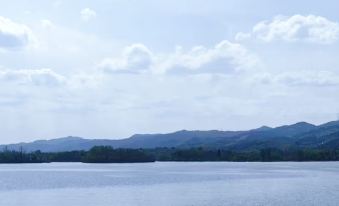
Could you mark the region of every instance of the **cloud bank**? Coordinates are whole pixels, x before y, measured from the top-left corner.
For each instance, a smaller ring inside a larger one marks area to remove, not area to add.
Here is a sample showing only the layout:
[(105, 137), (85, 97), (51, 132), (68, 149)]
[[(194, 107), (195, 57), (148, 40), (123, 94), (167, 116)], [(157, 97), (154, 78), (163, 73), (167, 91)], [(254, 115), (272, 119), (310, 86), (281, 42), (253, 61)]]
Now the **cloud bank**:
[(301, 41), (317, 43), (324, 44), (329, 44), (334, 42), (338, 40), (339, 34), (339, 25), (337, 22), (331, 21), (326, 18), (321, 16), (309, 15), (305, 16), (301, 15), (294, 15), (289, 17), (285, 16), (277, 16), (270, 21), (263, 21), (256, 24), (253, 28), (251, 32), (247, 33), (239, 33), (235, 36), (237, 40), (242, 40), (252, 38), (260, 40), (264, 42), (282, 41), (291, 42)]
[(161, 54), (156, 54), (142, 44), (134, 44), (125, 48), (121, 57), (119, 58), (106, 58), (97, 66), (107, 72), (116, 73), (142, 73), (146, 72), (159, 73), (231, 73), (251, 68), (259, 62), (258, 57), (250, 52), (242, 45), (224, 40), (211, 48), (207, 48), (203, 46), (196, 46), (187, 51), (186, 51), (181, 47), (177, 47), (175, 51), (171, 53)]
[(277, 74), (273, 74), (269, 73), (258, 74), (253, 77), (254, 80), (265, 84), (281, 84), (289, 86), (317, 86), (315, 87), (322, 86), (338, 86), (339, 84), (339, 75), (335, 73), (327, 71), (315, 71), (301, 70), (303, 71), (286, 72)]
[(29, 84), (39, 86), (54, 86), (59, 85), (65, 82), (66, 78), (50, 69), (23, 69), (21, 70), (0, 70), (0, 79), (2, 83), (14, 83), (26, 85)]

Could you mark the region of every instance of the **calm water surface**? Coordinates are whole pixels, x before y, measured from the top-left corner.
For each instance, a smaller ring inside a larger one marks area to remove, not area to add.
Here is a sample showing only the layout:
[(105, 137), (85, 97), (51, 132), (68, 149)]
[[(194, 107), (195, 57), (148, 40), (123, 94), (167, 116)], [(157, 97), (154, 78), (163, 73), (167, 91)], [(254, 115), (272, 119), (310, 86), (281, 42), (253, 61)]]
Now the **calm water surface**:
[(134, 206), (138, 205), (153, 206), (162, 206), (177, 205), (181, 206), (240, 205), (282, 205), (286, 206), (295, 205), (331, 205), (335, 206), (339, 205), (339, 162), (299, 163), (292, 162), (282, 163), (178, 163), (160, 163), (129, 164), (93, 164), (71, 163), (29, 164), (0, 165), (0, 205), (11, 206), (103, 206)]

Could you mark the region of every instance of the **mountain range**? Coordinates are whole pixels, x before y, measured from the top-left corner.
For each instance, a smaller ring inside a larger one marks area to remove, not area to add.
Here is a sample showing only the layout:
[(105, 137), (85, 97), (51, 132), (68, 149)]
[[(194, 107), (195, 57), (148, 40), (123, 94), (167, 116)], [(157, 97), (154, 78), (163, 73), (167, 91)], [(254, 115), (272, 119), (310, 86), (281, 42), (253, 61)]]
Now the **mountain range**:
[(201, 131), (198, 130), (192, 131), (183, 130), (165, 134), (136, 134), (128, 138), (116, 140), (108, 139), (88, 139), (72, 136), (48, 140), (38, 140), (33, 142), (12, 144), (4, 145), (0, 145), (0, 149), (18, 150), (31, 151), (39, 150), (43, 152), (54, 152), (80, 150), (88, 150), (94, 146), (100, 146), (104, 145), (111, 146), (115, 148), (161, 148), (165, 147), (170, 148), (189, 148), (196, 147), (219, 148), (237, 151), (252, 150), (266, 148), (277, 148), (281, 149), (288, 148), (300, 148), (339, 149), (339, 121), (333, 121), (319, 125), (315, 125), (305, 122), (299, 122), (295, 124), (282, 126), (273, 128), (265, 126), (259, 128), (246, 131), (221, 131), (217, 130)]

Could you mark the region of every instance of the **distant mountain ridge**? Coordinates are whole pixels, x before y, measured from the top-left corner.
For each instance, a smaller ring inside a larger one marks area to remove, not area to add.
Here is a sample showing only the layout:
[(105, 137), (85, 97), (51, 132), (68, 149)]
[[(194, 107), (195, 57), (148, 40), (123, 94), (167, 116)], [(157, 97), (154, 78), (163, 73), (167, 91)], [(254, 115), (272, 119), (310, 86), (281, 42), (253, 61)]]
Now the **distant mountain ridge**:
[(22, 149), (26, 151), (34, 151), (39, 150), (43, 152), (54, 152), (78, 150), (88, 150), (94, 146), (100, 146), (104, 145), (111, 146), (115, 148), (150, 148), (169, 147), (184, 148), (197, 147), (220, 148), (232, 150), (253, 150), (265, 148), (277, 148), (281, 149), (288, 148), (329, 148), (327, 149), (339, 148), (339, 121), (333, 121), (318, 126), (305, 122), (299, 122), (295, 124), (282, 126), (273, 128), (265, 126), (259, 128), (246, 131), (221, 131), (217, 130), (201, 131), (197, 130), (193, 131), (183, 130), (165, 134), (135, 134), (128, 138), (116, 140), (106, 139), (88, 139), (72, 136), (49, 140), (38, 140), (33, 142), (12, 144), (4, 145), (0, 145), (0, 149), (18, 150)]

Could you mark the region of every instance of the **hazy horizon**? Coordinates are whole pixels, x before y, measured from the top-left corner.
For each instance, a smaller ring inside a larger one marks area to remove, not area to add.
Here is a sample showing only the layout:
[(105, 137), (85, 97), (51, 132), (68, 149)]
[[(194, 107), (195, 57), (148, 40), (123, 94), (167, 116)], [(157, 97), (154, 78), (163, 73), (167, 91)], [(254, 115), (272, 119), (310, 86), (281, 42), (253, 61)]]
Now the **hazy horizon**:
[(267, 0), (252, 1), (236, 0), (223, 1), (219, 0), (204, 1), (200, 0), (129, 1), (117, 0), (81, 1), (49, 0), (23, 1), (15, 0), (8, 2), (2, 0), (0, 10), (0, 119), (1, 143), (29, 142), (39, 139), (49, 139), (71, 135), (89, 138), (125, 138), (137, 133), (164, 133), (182, 130), (243, 130), (257, 128), (264, 125), (274, 127), (303, 121), (319, 125), (339, 118), (339, 96), (335, 95), (339, 90), (339, 24), (338, 1), (325, 0), (320, 2), (294, 1), (275, 2)]

